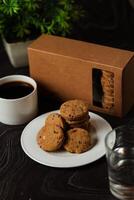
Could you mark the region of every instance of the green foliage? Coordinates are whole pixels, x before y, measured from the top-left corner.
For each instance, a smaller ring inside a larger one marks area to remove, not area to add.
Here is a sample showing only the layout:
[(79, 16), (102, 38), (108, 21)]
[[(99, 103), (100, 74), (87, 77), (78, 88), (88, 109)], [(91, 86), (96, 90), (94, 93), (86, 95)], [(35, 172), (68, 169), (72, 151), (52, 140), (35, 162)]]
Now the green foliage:
[(66, 36), (70, 34), (73, 26), (80, 18), (84, 16), (84, 12), (81, 7), (75, 0), (0, 0), (0, 34), (5, 36), (9, 41), (12, 40), (17, 40), (21, 39), (25, 40), (39, 35), (42, 33), (53, 34), (57, 35)]

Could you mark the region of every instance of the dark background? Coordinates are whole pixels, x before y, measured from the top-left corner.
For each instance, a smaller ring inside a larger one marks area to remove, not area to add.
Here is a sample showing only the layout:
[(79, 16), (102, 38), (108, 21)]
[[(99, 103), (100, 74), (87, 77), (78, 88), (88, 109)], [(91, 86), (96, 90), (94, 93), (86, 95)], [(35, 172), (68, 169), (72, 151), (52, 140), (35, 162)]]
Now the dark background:
[(86, 12), (85, 17), (80, 20), (79, 22), (74, 25), (73, 31), (70, 37), (76, 39), (87, 41), (99, 44), (125, 49), (134, 51), (134, 0), (78, 0), (78, 2), (82, 5)]
[(77, 26), (76, 30), (76, 35), (74, 33), (74, 37), (76, 36), (81, 39), (95, 43), (102, 44), (119, 48), (131, 50), (134, 50), (134, 7), (133, 9), (134, 1), (132, 0), (83, 0), (79, 2), (81, 2), (87, 12), (86, 18), (78, 23)]

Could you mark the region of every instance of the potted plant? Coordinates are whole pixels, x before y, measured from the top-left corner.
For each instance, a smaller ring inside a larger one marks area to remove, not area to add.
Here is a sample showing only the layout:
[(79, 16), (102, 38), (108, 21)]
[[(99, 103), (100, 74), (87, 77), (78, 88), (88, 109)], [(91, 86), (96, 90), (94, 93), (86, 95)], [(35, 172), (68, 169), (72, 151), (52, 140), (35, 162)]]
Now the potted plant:
[[(74, 23), (78, 21), (83, 15), (83, 11), (80, 5), (74, 0), (22, 0), (24, 1), (16, 0), (0, 0), (0, 33), (2, 37), (4, 43), (5, 49), (9, 52), (7, 52), (12, 65), (16, 67), (21, 66), (27, 65), (27, 47), (31, 41), (43, 33), (64, 36), (68, 36), (71, 32)], [(22, 59), (23, 63), (20, 63), (21, 59), (18, 54), (19, 52), (23, 54)], [(12, 56), (16, 56), (17, 60), (16, 62)], [(18, 47), (17, 50), (14, 48)], [(13, 46), (13, 51), (11, 50)]]

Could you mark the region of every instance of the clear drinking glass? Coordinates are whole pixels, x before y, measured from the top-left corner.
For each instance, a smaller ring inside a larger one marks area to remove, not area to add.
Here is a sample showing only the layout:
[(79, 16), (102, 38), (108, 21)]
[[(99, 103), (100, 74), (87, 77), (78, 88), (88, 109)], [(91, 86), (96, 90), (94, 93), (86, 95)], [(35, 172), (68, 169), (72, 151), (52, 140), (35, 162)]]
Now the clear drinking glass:
[(123, 126), (112, 130), (112, 131), (108, 133), (105, 139), (106, 153), (107, 162), (108, 170), (109, 182), (110, 190), (113, 195), (119, 199), (126, 200), (134, 200), (134, 126)]

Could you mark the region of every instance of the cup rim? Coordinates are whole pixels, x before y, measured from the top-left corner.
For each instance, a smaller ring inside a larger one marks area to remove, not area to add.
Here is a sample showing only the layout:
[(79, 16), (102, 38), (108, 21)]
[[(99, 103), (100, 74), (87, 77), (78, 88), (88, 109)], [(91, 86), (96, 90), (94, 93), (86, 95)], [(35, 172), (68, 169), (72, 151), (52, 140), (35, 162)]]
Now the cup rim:
[[(0, 101), (6, 101), (10, 102), (17, 101), (27, 98), (27, 97), (32, 95), (37, 89), (37, 84), (35, 80), (29, 76), (25, 75), (21, 75), (15, 74), (17, 75), (11, 75), (5, 76), (1, 78), (0, 79), (0, 84), (1, 86), (1, 81), (5, 80), (5, 83), (10, 82), (17, 81), (17, 80), (21, 81), (17, 78), (26, 78), (27, 80), (21, 80), (27, 83), (30, 83), (33, 87), (34, 88), (32, 92), (27, 95), (24, 96), (19, 98), (9, 99), (4, 98), (0, 97)], [(26, 81), (28, 80), (28, 78), (31, 82)], [(16, 78), (16, 80), (14, 79), (12, 79), (13, 78)], [(8, 80), (10, 79), (11, 77), (11, 79), (12, 80)], [(7, 78), (7, 82), (6, 80)]]
[(109, 136), (112, 132), (114, 132), (118, 129), (125, 127), (125, 125), (121, 125), (117, 127), (112, 129), (111, 131), (106, 134), (108, 135), (106, 135), (104, 140), (105, 144), (105, 147), (109, 150), (111, 151), (112, 149), (107, 145), (107, 141)]
[(107, 145), (107, 141), (109, 136), (115, 129), (112, 129), (110, 132), (109, 131), (105, 137), (105, 141), (104, 139), (105, 143), (105, 147), (110, 150), (112, 149)]

